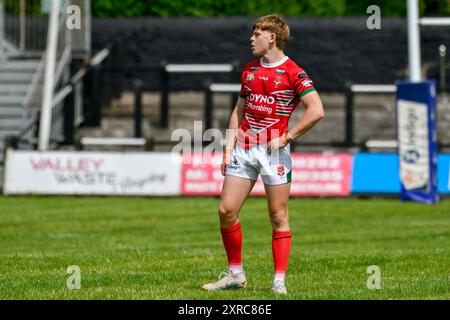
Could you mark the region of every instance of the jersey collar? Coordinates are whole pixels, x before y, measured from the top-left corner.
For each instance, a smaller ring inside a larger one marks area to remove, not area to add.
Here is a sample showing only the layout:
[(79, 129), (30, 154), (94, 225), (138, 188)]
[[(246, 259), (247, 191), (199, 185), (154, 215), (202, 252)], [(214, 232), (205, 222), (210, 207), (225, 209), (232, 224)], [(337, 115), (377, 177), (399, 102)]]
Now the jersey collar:
[(290, 57), (286, 56), (284, 58), (276, 62), (272, 63), (265, 63), (264, 64), (262, 56), (260, 59), (260, 65), (266, 68), (274, 68), (279, 66), (286, 62), (289, 58)]

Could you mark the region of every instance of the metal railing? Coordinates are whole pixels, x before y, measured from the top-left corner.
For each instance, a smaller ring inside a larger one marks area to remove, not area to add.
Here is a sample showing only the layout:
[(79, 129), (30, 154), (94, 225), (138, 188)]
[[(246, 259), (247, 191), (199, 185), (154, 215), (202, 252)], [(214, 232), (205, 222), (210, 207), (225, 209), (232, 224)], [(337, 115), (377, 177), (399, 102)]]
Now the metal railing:
[(124, 152), (126, 148), (138, 148), (142, 150), (147, 150), (149, 145), (148, 141), (144, 138), (115, 138), (99, 137), (101, 138), (93, 137), (83, 137), (77, 144), (77, 150), (84, 150), (86, 147), (95, 146), (96, 148), (101, 147), (112, 147), (110, 146), (121, 147)]
[[(204, 116), (205, 128), (206, 130), (212, 128), (213, 110), (214, 109), (213, 102), (213, 95), (216, 93), (229, 93), (233, 95), (232, 101), (236, 101), (241, 88), (241, 84), (228, 84), (214, 83), (209, 85), (206, 89), (205, 94)], [(234, 109), (235, 105), (234, 103), (230, 103), (231, 111)]]
[(5, 27), (5, 38), (12, 44), (18, 48), (20, 54), (27, 52), (32, 53), (36, 52), (41, 53), (45, 50), (46, 39), (48, 26), (48, 15), (41, 9), (44, 9), (44, 0), (3, 0), (5, 11)]
[[(389, 85), (381, 84), (353, 84), (348, 86), (346, 96), (345, 119), (345, 139), (344, 144), (349, 147), (353, 146), (355, 145), (354, 138), (354, 98), (355, 94), (395, 94), (397, 90), (396, 84)], [(362, 147), (365, 148), (365, 145)]]
[[(397, 90), (397, 85), (389, 85), (353, 84), (348, 87), (346, 102), (346, 119), (345, 124), (346, 128), (345, 133), (345, 145), (349, 146), (354, 146), (358, 145), (362, 151), (379, 150), (392, 150), (396, 151), (398, 146), (397, 138), (393, 137), (392, 139), (384, 140), (370, 139), (363, 141), (360, 143), (355, 143), (354, 138), (354, 100), (356, 94), (391, 94), (394, 101)], [(450, 146), (445, 143), (439, 142), (439, 148), (447, 148)]]
[[(38, 124), (43, 93), (44, 74), (46, 55), (43, 54), (37, 70), (27, 91), (23, 104), (27, 120), (22, 127), (19, 135), (22, 142), (27, 142), (29, 147), (34, 147), (36, 142), (36, 133), (38, 129)], [(56, 66), (54, 82), (54, 91), (60, 86), (65, 85), (68, 81), (70, 76), (71, 46), (70, 32), (65, 27), (66, 7), (60, 12), (61, 18), (58, 28), (58, 43), (56, 57)], [(64, 140), (62, 133), (63, 129), (62, 112), (62, 102), (57, 102), (52, 109), (52, 120), (50, 132), (50, 139), (53, 147)]]
[[(0, 60), (2, 57), (2, 45), (5, 46), (5, 42), (11, 46), (16, 48), (18, 54), (33, 55), (37, 53), (42, 53), (46, 50), (47, 36), (48, 33), (49, 5), (52, 1), (38, 0), (0, 0)], [(77, 11), (79, 7), (81, 15), (81, 24), (80, 29), (74, 29), (69, 32), (72, 36), (70, 40), (75, 56), (82, 59), (89, 58), (91, 50), (91, 0), (61, 0), (62, 6), (61, 14), (67, 14), (67, 8), (71, 5), (76, 5)], [(2, 2), (4, 10), (2, 11)], [(68, 12), (73, 14), (73, 11)]]
[[(52, 116), (52, 120), (49, 145), (52, 150), (62, 144), (70, 145), (75, 143), (75, 129), (83, 124), (85, 116), (85, 111), (83, 107), (85, 104), (85, 96), (92, 92), (92, 88), (88, 86), (92, 83), (93, 74), (97, 72), (97, 69), (109, 55), (109, 49), (104, 49), (95, 56), (85, 67), (81, 69), (73, 76), (56, 92), (52, 101), (52, 107), (51, 112)], [(17, 137), (17, 141), (21, 147), (34, 149), (37, 147), (40, 116), (40, 109), (36, 108), (31, 117), (23, 127)], [(37, 94), (42, 90), (36, 90)], [(86, 88), (91, 89), (88, 93)]]
[[(78, 59), (88, 59), (90, 54), (90, 0), (62, 0), (60, 9), (56, 35), (57, 39), (54, 76), (51, 82), (53, 94), (50, 110), (51, 118), (50, 127), (49, 148), (54, 149), (63, 144), (73, 144), (75, 128), (83, 123), (85, 114), (84, 106), (85, 96), (85, 75), (90, 78), (92, 66), (87, 66), (71, 77), (71, 65), (74, 55)], [(7, 140), (12, 142), (16, 146), (21, 148), (34, 149), (38, 146), (38, 140), (43, 92), (43, 88), (47, 53), (44, 53), (48, 39), (49, 13), (50, 8), (45, 7), (53, 2), (41, 0), (0, 0), (0, 17), (2, 13), (1, 4), (4, 4), (5, 14), (5, 19), (0, 19), (0, 59), (6, 56), (4, 52), (9, 51), (23, 56), (40, 57), (41, 60), (26, 93), (23, 105), (27, 120), (22, 126), (18, 135)], [(81, 30), (72, 30), (67, 27), (68, 16), (74, 12), (68, 9), (69, 5), (74, 5), (83, 11)], [(110, 53), (102, 51), (101, 55), (92, 60), (91, 64), (100, 63)], [(4, 49), (5, 45), (8, 50)]]
[(236, 64), (228, 64), (167, 64), (162, 67), (160, 76), (161, 98), (159, 127), (167, 128), (169, 123), (169, 92), (173, 90), (170, 84), (170, 74), (213, 74), (211, 73), (219, 74), (231, 74), (236, 72)]

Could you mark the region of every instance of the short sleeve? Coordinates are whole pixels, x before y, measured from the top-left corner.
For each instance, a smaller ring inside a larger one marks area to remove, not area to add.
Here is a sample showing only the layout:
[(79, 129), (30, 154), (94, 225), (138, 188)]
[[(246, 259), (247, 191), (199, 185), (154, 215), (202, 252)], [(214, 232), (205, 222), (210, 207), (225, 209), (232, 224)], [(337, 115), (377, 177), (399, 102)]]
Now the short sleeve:
[(293, 75), (294, 79), (293, 80), (295, 90), (295, 94), (299, 96), (300, 98), (313, 91), (315, 91), (314, 84), (307, 73), (303, 70), (302, 69), (298, 69)]

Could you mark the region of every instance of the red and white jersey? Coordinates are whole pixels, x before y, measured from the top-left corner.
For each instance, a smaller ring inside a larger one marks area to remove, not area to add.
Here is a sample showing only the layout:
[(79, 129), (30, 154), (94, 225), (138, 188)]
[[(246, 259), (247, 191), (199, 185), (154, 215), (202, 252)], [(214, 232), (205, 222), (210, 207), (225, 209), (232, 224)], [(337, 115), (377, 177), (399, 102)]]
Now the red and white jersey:
[(304, 70), (293, 61), (287, 57), (275, 63), (269, 64), (264, 63), (262, 59), (251, 62), (245, 65), (242, 74), (241, 89), (240, 96), (245, 99), (245, 112), (240, 128), (237, 141), (239, 145), (245, 148), (249, 148), (257, 144), (264, 144), (284, 134), (287, 130), (290, 117), (304, 95), (315, 90), (312, 81)]

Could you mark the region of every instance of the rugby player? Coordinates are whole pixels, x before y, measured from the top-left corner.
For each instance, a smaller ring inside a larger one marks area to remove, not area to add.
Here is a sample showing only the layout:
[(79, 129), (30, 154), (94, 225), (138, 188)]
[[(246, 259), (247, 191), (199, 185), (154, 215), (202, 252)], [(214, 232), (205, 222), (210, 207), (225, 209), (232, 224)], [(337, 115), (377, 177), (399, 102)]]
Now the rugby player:
[[(247, 283), (242, 261), (242, 231), (239, 219), (239, 212), (260, 174), (263, 181), (268, 202), (268, 213), (272, 227), (272, 249), (274, 265), (273, 292), (286, 295), (285, 277), (291, 245), (291, 233), (288, 217), (288, 204), (291, 182), (292, 161), (290, 155), (290, 144), (309, 130), (325, 115), (321, 100), (309, 75), (283, 52), (290, 38), (290, 29), (286, 22), (278, 15), (269, 15), (258, 18), (253, 26), (253, 32), (250, 39), (251, 51), (258, 59), (245, 65), (242, 74), (240, 96), (230, 118), (221, 170), (225, 177), (221, 194), (220, 206), (218, 211), (222, 238), (228, 261), (228, 271), (223, 278), (216, 282), (205, 284), (202, 289), (210, 291), (245, 288)], [(305, 107), (305, 111), (295, 126), (289, 130), (288, 123), (293, 112), (300, 103)]]

